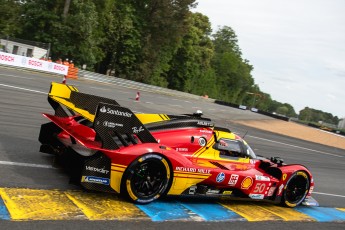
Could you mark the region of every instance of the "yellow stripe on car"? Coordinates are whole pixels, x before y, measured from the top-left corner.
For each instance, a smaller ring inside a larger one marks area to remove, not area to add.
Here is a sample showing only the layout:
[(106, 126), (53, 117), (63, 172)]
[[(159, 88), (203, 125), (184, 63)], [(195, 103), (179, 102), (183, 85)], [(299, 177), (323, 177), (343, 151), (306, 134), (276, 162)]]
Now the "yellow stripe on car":
[(112, 189), (113, 189), (118, 193), (120, 193), (121, 182), (123, 174), (126, 168), (126, 166), (124, 165), (115, 164), (111, 164), (111, 176), (110, 185)]

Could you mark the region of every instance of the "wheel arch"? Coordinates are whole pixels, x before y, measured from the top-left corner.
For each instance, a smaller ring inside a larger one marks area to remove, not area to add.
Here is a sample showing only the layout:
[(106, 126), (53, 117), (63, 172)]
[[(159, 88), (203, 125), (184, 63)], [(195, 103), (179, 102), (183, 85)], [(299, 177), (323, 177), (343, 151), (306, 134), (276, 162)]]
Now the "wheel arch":
[[(147, 152), (145, 153), (140, 155), (135, 158), (126, 168), (121, 179), (120, 186), (120, 194), (128, 196), (132, 196), (128, 193), (126, 182), (127, 184), (127, 176), (126, 176), (134, 165), (141, 161), (145, 160), (146, 159), (140, 160), (150, 155), (158, 156), (162, 158), (162, 163), (166, 166), (165, 164), (167, 164), (169, 169), (168, 175), (169, 175), (168, 179), (168, 183), (165, 189), (160, 196), (160, 197), (166, 195), (170, 189), (172, 185), (173, 179), (173, 166), (171, 162), (168, 157), (161, 153), (157, 152)], [(133, 193), (131, 190), (130, 193), (131, 191), (133, 195)]]

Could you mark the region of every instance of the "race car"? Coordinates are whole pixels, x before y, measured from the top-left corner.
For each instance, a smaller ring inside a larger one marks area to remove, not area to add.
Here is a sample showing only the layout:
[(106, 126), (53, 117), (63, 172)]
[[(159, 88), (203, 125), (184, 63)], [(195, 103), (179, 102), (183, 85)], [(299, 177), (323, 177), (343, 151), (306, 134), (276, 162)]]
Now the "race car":
[(145, 204), (164, 196), (211, 197), (268, 201), (290, 207), (294, 207), (301, 204), (316, 204), (311, 196), (314, 186), (312, 174), (306, 167), (298, 164), (288, 165), (284, 163), (282, 159), (276, 157), (268, 158), (256, 156), (246, 141), (226, 128), (216, 126), (211, 119), (203, 117), (200, 111), (193, 114), (172, 115), (164, 114), (135, 114), (130, 109), (120, 106), (115, 100), (79, 92), (75, 86), (52, 82), (48, 96), (48, 100), (56, 114), (42, 114), (51, 121), (42, 125), (39, 137), (41, 144), (40, 151), (45, 153), (54, 154), (65, 160), (72, 177), (86, 189), (117, 193), (136, 203)]

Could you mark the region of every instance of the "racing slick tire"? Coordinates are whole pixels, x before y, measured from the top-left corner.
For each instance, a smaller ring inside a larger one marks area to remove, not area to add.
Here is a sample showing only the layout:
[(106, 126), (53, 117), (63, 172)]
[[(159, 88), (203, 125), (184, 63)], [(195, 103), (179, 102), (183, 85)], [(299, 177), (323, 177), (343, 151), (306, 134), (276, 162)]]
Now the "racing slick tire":
[(122, 180), (121, 190), (126, 197), (130, 200), (136, 203), (143, 204), (149, 203), (157, 199), (161, 196), (166, 194), (170, 185), (171, 171), (170, 166), (166, 159), (160, 155), (154, 154), (147, 154), (140, 157), (130, 164), (126, 171)]
[(290, 207), (292, 208), (297, 206), (303, 202), (309, 190), (310, 184), (309, 178), (306, 172), (302, 171), (296, 171), (296, 172), (292, 174), (287, 183), (284, 189), (282, 197), (282, 204), (285, 206)]

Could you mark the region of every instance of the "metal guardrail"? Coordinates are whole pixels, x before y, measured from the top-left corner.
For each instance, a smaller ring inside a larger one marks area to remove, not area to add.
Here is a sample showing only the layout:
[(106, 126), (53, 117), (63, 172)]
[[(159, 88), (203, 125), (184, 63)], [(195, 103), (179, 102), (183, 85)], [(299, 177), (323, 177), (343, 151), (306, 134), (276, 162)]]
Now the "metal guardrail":
[[(83, 70), (79, 70), (78, 77), (78, 78), (91, 80), (94, 81), (108, 83), (123, 87), (152, 92), (168, 95), (173, 95), (175, 96), (195, 99), (201, 99), (202, 97), (200, 96), (188, 93), (170, 89), (165, 88), (157, 86), (151, 85), (146, 84), (129, 80), (101, 74)], [(211, 102), (215, 100), (211, 99), (205, 99)]]
[[(91, 80), (93, 81), (113, 84), (118, 86), (122, 86), (127, 88), (131, 88), (144, 91), (163, 94), (165, 95), (181, 97), (195, 99), (201, 99), (206, 100), (210, 102), (214, 102), (214, 99), (204, 98), (201, 96), (179, 91), (151, 85), (146, 84), (129, 80), (106, 75), (88, 71), (79, 69), (78, 78), (83, 79)], [(0, 66), (5, 68), (22, 70), (29, 71), (38, 72), (47, 74), (58, 75), (53, 73), (48, 73), (44, 71), (37, 70), (14, 66), (0, 64)]]

